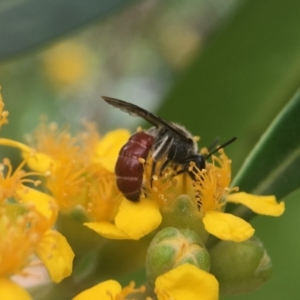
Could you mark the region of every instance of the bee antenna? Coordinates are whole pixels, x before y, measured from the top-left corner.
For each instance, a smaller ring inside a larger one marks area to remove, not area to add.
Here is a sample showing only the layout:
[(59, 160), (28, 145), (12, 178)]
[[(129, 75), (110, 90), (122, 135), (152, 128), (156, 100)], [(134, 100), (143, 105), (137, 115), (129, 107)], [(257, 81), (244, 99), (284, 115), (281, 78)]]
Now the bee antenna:
[(211, 143), (207, 149), (209, 153), (211, 152), (214, 147), (216, 147), (216, 146), (218, 143), (220, 138), (218, 137), (216, 137), (212, 143)]
[(205, 160), (206, 160), (212, 155), (218, 151), (218, 150), (223, 148), (234, 142), (237, 138), (238, 137), (234, 137), (232, 138), (223, 144), (219, 146), (211, 152), (210, 152), (205, 156)]

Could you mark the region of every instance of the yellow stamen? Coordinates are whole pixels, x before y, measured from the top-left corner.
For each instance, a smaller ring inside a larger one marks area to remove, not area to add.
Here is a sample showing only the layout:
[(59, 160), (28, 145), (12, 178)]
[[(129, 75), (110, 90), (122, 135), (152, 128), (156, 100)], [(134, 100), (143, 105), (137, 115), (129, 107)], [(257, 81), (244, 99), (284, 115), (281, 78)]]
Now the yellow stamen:
[(123, 196), (118, 189), (116, 185), (115, 179), (115, 175), (108, 172), (104, 170), (99, 170), (93, 177), (94, 179), (90, 183), (88, 187), (88, 194), (87, 211), (90, 216), (92, 220), (99, 220), (112, 221), (116, 215), (119, 205), (123, 198)]
[(0, 138), (0, 145), (8, 146), (17, 148), (26, 153), (30, 154), (35, 152), (35, 150), (22, 143), (13, 140), (2, 138)]
[[(0, 201), (4, 201), (7, 199), (12, 197), (19, 200), (18, 192), (21, 190), (25, 191), (26, 189), (23, 183), (30, 183), (36, 186), (40, 184), (40, 180), (34, 180), (27, 177), (34, 176), (42, 176), (43, 174), (36, 172), (26, 172), (22, 169), (26, 163), (28, 159), (28, 157), (21, 162), (17, 168), (13, 172), (13, 169), (9, 159), (4, 157), (2, 165), (0, 163), (0, 188), (1, 186), (0, 195)], [(6, 174), (3, 173), (6, 168), (7, 170)]]
[(8, 276), (8, 275), (20, 273), (24, 267), (30, 263), (32, 254), (43, 233), (40, 229), (39, 224), (43, 222), (43, 218), (33, 210), (33, 208), (28, 205), (28, 206), (12, 204), (3, 205), (0, 210), (0, 254), (0, 276)]
[(138, 160), (141, 164), (145, 164), (145, 159), (141, 158), (138, 158)]
[(129, 283), (129, 285), (123, 288), (120, 294), (116, 295), (116, 297), (111, 299), (114, 300), (125, 300), (127, 297), (128, 296), (132, 295), (130, 294), (144, 293), (146, 289), (145, 290), (145, 286), (142, 286), (138, 288), (135, 288), (135, 284), (133, 281)]
[(194, 136), (193, 139), (195, 142), (199, 142), (200, 140), (200, 136)]

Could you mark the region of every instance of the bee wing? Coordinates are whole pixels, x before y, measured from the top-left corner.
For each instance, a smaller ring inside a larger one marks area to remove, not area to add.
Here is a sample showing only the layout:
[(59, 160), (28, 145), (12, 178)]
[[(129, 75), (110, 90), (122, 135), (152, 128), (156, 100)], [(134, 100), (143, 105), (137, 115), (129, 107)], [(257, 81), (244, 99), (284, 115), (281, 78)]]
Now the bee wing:
[(101, 96), (106, 102), (115, 107), (129, 114), (129, 115), (137, 117), (137, 116), (142, 118), (157, 127), (164, 127), (171, 131), (172, 132), (181, 139), (185, 141), (190, 141), (191, 138), (185, 131), (178, 127), (176, 125), (161, 118), (138, 106), (128, 102), (121, 100), (105, 96)]

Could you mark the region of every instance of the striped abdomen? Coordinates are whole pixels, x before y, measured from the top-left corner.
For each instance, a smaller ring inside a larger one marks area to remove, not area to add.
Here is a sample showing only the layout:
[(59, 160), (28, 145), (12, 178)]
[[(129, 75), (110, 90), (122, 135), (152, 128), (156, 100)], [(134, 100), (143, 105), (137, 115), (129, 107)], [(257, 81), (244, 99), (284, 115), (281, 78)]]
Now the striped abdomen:
[(140, 131), (131, 136), (126, 144), (121, 148), (118, 159), (116, 163), (115, 169), (115, 173), (117, 178), (117, 185), (119, 189), (124, 195), (128, 200), (134, 201), (138, 201), (140, 197), (143, 179), (144, 165), (138, 160), (141, 158), (146, 160), (154, 141), (154, 137), (148, 134), (143, 131)]

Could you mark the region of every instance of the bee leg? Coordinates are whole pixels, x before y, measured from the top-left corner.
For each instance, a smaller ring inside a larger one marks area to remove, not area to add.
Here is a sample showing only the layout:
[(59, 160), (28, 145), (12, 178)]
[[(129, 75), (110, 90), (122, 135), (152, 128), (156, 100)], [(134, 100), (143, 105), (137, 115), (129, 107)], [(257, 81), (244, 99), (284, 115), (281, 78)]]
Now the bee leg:
[[(183, 167), (184, 168), (176, 172), (174, 176), (180, 175), (181, 174), (185, 172), (189, 172), (188, 173), (192, 180), (195, 180), (195, 177), (193, 173), (188, 170), (189, 166), (189, 163), (187, 164)], [(195, 195), (197, 206), (198, 211), (200, 211), (202, 206), (202, 202), (200, 193), (196, 191), (195, 190)]]
[[(169, 136), (165, 136), (159, 143), (159, 146), (155, 149), (153, 154), (152, 155), (153, 163), (152, 161), (152, 166), (150, 182), (150, 186), (152, 187), (153, 183), (153, 177), (156, 173), (156, 167), (157, 161), (158, 161), (164, 156), (167, 154), (172, 144), (174, 138)], [(161, 172), (164, 170), (168, 163), (168, 159), (167, 162), (164, 162), (162, 167), (159, 169), (161, 170), (159, 174), (161, 177)], [(162, 168), (163, 166), (163, 170)]]
[(196, 154), (198, 155), (194, 155), (187, 158), (183, 166), (183, 169), (178, 171), (177, 171), (175, 175), (177, 175), (181, 174), (185, 172), (188, 172), (189, 176), (194, 180), (195, 180), (195, 176), (193, 172), (191, 171), (189, 171), (190, 163), (193, 162), (198, 169), (201, 170), (205, 169), (206, 165), (205, 164), (205, 159), (202, 155)]
[(145, 187), (142, 187), (143, 193), (145, 198), (147, 198), (147, 191)]
[(159, 173), (159, 176), (162, 176), (162, 174), (167, 165), (168, 165), (169, 161), (167, 158), (162, 165), (161, 165)]
[(151, 171), (150, 184), (151, 189), (153, 185), (153, 176), (155, 175), (156, 169), (156, 161), (153, 160)]
[(177, 171), (174, 172), (174, 176), (180, 175), (181, 174), (187, 171), (187, 168), (182, 168), (184, 169), (181, 169)]
[(154, 161), (158, 161), (165, 156), (169, 154), (168, 153), (172, 145), (173, 139), (175, 138), (168, 136), (167, 136), (163, 138), (158, 142), (158, 145), (156, 149), (154, 149), (154, 153), (153, 151), (152, 157)]

